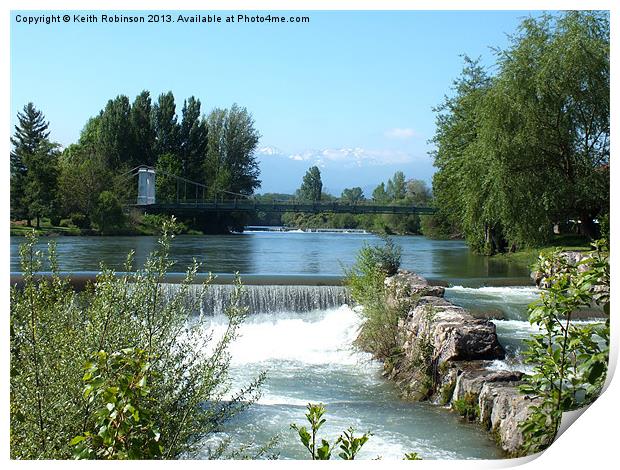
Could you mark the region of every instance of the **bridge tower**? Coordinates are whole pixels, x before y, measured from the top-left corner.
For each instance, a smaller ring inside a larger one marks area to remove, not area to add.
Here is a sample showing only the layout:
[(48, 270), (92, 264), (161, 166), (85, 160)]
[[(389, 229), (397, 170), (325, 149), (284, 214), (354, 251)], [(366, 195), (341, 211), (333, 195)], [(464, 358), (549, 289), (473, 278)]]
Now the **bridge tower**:
[(156, 201), (155, 196), (155, 169), (150, 167), (143, 166), (138, 169), (138, 188), (137, 205), (146, 205), (155, 204)]

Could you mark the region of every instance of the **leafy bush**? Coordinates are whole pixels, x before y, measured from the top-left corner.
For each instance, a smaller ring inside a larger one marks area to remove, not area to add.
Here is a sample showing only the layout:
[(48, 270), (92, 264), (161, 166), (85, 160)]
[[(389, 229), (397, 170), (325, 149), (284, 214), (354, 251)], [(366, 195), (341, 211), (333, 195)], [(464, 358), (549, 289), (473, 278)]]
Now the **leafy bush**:
[(345, 271), (345, 282), (350, 290), (352, 298), (362, 307), (361, 314), (363, 318), (356, 344), (362, 349), (372, 353), (377, 359), (388, 360), (398, 353), (397, 349), (398, 345), (397, 324), (403, 313), (397, 306), (390, 305), (387, 301), (387, 293), (385, 285), (385, 280), (389, 273), (394, 273), (400, 264), (400, 249), (395, 246), (389, 237), (383, 247), (377, 246), (364, 245), (357, 255), (356, 262), (350, 269)]
[(400, 266), (402, 250), (400, 246), (394, 244), (393, 238), (386, 236), (382, 236), (381, 238), (384, 243), (384, 246), (375, 246), (369, 247), (368, 253), (366, 255), (368, 258), (368, 262), (372, 263), (388, 276), (396, 274)]
[(155, 407), (147, 382), (150, 366), (145, 350), (128, 348), (110, 355), (102, 350), (92, 355), (92, 360), (86, 364), (84, 396), (93, 407), (94, 429), (75, 437), (70, 443), (74, 448), (74, 456), (79, 459), (152, 459), (161, 457), (164, 447), (159, 443), (160, 433), (151, 411)]
[[(332, 453), (336, 448), (341, 449), (337, 456), (344, 460), (354, 460), (357, 455), (363, 446), (373, 434), (368, 432), (358, 437), (354, 437), (354, 430), (351, 426), (339, 436), (335, 442), (331, 445), (326, 439), (321, 439), (319, 446), (318, 439), (318, 432), (326, 420), (323, 416), (326, 410), (323, 404), (314, 404), (310, 403), (306, 406), (308, 411), (305, 416), (310, 425), (310, 431), (304, 426), (299, 426), (295, 424), (291, 424), (291, 428), (297, 431), (299, 437), (301, 442), (310, 454), (312, 460), (330, 460)], [(415, 452), (405, 454), (403, 460), (421, 460), (423, 459)]]
[[(18, 459), (63, 459), (73, 456), (69, 441), (90, 431), (92, 438), (82, 444), (93, 450), (84, 456), (111, 457), (129, 456), (129, 450), (103, 455), (99, 443), (94, 436), (99, 434), (105, 420), (118, 419), (110, 414), (100, 416), (105, 391), (130, 377), (135, 377), (142, 361), (148, 362), (148, 394), (138, 402), (143, 414), (148, 407), (149, 429), (160, 434), (161, 458), (193, 457), (203, 450), (205, 436), (218, 431), (226, 420), (251, 404), (258, 396), (264, 373), (242, 390), (232, 393), (228, 376), (230, 357), (228, 350), (247, 312), (239, 305), (242, 287), (238, 278), (227, 310), (228, 324), (223, 336), (216, 338), (204, 328), (198, 312), (202, 299), (188, 294), (199, 266), (195, 262), (187, 271), (184, 281), (172, 292), (163, 285), (165, 275), (172, 265), (169, 254), (174, 224), (173, 220), (165, 223), (158, 249), (149, 256), (143, 268), (133, 271), (133, 254), (129, 255), (123, 271), (128, 273), (118, 278), (113, 271), (103, 268), (94, 285), (80, 295), (59, 275), (54, 245), (49, 247), (51, 278), (37, 278), (44, 259), (43, 253), (35, 250), (36, 237), (33, 233), (20, 248), (24, 278), (23, 288), (11, 287), (11, 377), (10, 381), (11, 431), (11, 457)], [(92, 353), (110, 352), (106, 364), (98, 364), (103, 382), (91, 384), (97, 400), (84, 398), (81, 365), (92, 361)], [(114, 355), (128, 348), (139, 352), (138, 357)], [(135, 387), (127, 390), (124, 400), (134, 400), (138, 391)], [(150, 440), (140, 443), (152, 450)], [(226, 449), (221, 448), (213, 456), (220, 456)], [(129, 436), (136, 430), (128, 429)], [(132, 423), (128, 417), (123, 423)]]
[(102, 191), (99, 196), (93, 217), (93, 221), (97, 226), (100, 232), (105, 233), (111, 233), (123, 226), (125, 219), (120, 201), (114, 193), (110, 191)]
[[(553, 267), (553, 274), (546, 279), (548, 289), (542, 293), (539, 301), (531, 306), (529, 312), (530, 323), (536, 325), (542, 331), (527, 341), (526, 362), (533, 365), (533, 374), (526, 376), (526, 384), (521, 387), (522, 393), (542, 398), (542, 404), (532, 408), (533, 412), (522, 426), (525, 442), (525, 451), (529, 453), (542, 450), (552, 443), (558, 430), (563, 412), (589, 404), (600, 394), (606, 377), (609, 352), (609, 294), (610, 290), (609, 251), (605, 240), (593, 244), (594, 250), (584, 259), (576, 265), (571, 265), (557, 252), (548, 257), (540, 255), (539, 266), (540, 271)], [(573, 321), (573, 315), (579, 308), (599, 307), (607, 318), (602, 324), (578, 323)]]
[(345, 271), (345, 283), (350, 290), (351, 295), (355, 302), (362, 306), (361, 313), (363, 318), (356, 344), (362, 349), (371, 353), (377, 358), (384, 361), (388, 364), (399, 356), (398, 341), (398, 321), (406, 312), (404, 306), (388, 302), (388, 294), (385, 284), (386, 277), (395, 274), (400, 266), (401, 249), (388, 237), (384, 237), (384, 246), (378, 246), (364, 245), (357, 254), (356, 263), (349, 269)]
[(70, 218), (71, 223), (77, 227), (82, 229), (86, 229), (90, 227), (90, 221), (86, 215), (79, 213), (72, 213), (69, 218)]

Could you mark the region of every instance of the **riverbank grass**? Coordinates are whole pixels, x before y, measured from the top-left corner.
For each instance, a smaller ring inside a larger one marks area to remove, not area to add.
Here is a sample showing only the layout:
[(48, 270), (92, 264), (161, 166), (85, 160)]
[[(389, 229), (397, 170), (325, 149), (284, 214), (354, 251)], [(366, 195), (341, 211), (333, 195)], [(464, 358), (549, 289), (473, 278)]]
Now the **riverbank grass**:
[[(161, 225), (166, 216), (154, 215), (144, 215), (140, 214), (139, 216), (128, 216), (123, 226), (110, 230), (99, 231), (93, 228), (78, 227), (69, 219), (62, 219), (58, 225), (53, 225), (49, 218), (42, 218), (38, 230), (34, 225), (28, 226), (26, 220), (10, 220), (10, 236), (27, 236), (34, 230), (37, 236), (79, 236), (100, 235), (123, 236), (159, 236), (161, 233)], [(203, 235), (203, 232), (190, 228), (185, 224), (177, 222), (176, 226), (177, 234), (199, 235)]]
[(535, 264), (538, 259), (539, 255), (550, 256), (555, 250), (559, 249), (562, 251), (590, 251), (591, 247), (590, 242), (584, 237), (576, 235), (557, 235), (547, 244), (543, 246), (525, 248), (512, 253), (502, 253), (494, 255), (493, 258), (519, 264), (530, 268)]
[(26, 221), (10, 221), (10, 236), (25, 236), (31, 233), (33, 229), (36, 231), (37, 235), (42, 236), (67, 235), (82, 235), (82, 230), (75, 226), (58, 226), (52, 225), (49, 219), (41, 219), (39, 230), (35, 226), (28, 227)]

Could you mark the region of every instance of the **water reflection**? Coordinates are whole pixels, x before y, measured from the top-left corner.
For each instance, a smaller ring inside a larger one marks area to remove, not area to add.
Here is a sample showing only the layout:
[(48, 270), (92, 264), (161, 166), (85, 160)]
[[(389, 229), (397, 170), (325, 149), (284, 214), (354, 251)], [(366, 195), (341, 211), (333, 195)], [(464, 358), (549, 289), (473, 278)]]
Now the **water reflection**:
[[(171, 256), (176, 262), (173, 271), (183, 272), (194, 258), (202, 263), (201, 272), (236, 272), (252, 274), (312, 274), (343, 275), (342, 266), (351, 266), (355, 261), (356, 254), (365, 243), (378, 243), (378, 237), (368, 234), (299, 233), (268, 232), (227, 235), (197, 236), (184, 235), (176, 237), (173, 242)], [(424, 276), (448, 280), (458, 280), (476, 278), (526, 278), (528, 273), (526, 268), (501, 260), (491, 259), (471, 253), (463, 241), (453, 240), (431, 240), (418, 236), (398, 236), (393, 238), (402, 248), (402, 267), (419, 273)], [(78, 271), (99, 270), (101, 261), (115, 269), (121, 269), (128, 252), (134, 249), (136, 265), (143, 265), (148, 253), (157, 248), (157, 237), (56, 237), (61, 270)], [(11, 271), (19, 271), (18, 246), (24, 239), (20, 237), (11, 237)], [(40, 239), (39, 246), (44, 247), (48, 240)]]

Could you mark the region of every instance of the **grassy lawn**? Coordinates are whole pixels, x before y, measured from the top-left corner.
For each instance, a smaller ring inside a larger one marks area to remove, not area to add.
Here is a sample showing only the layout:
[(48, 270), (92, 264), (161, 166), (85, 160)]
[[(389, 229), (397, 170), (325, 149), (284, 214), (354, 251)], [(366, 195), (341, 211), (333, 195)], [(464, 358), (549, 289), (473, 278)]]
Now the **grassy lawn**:
[[(44, 236), (61, 235), (79, 235), (82, 231), (78, 228), (74, 226), (72, 227), (67, 227), (53, 226), (48, 219), (42, 219), (38, 230), (36, 229), (38, 235)], [(24, 236), (35, 228), (33, 223), (33, 227), (28, 227), (25, 221), (10, 221), (10, 236)]]
[[(53, 226), (49, 219), (41, 219), (40, 228), (36, 231), (39, 236), (78, 235), (96, 235), (99, 233), (92, 229), (83, 230), (74, 225), (64, 226)], [(108, 235), (122, 235), (126, 236), (137, 235), (142, 235), (151, 236), (160, 234), (160, 223), (158, 218), (156, 221), (144, 220), (134, 224), (129, 224)], [(25, 221), (10, 221), (10, 236), (24, 236), (34, 229), (34, 221), (32, 227), (28, 227)], [(202, 232), (183, 226), (181, 233), (193, 235), (202, 235)]]
[(540, 253), (549, 253), (557, 249), (564, 251), (589, 251), (591, 248), (590, 244), (586, 238), (575, 235), (558, 235), (547, 245), (539, 247), (526, 248), (513, 253), (505, 253), (494, 255), (495, 258), (517, 263), (530, 267), (536, 262)]

